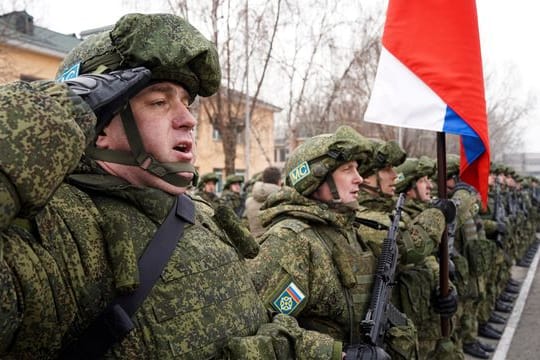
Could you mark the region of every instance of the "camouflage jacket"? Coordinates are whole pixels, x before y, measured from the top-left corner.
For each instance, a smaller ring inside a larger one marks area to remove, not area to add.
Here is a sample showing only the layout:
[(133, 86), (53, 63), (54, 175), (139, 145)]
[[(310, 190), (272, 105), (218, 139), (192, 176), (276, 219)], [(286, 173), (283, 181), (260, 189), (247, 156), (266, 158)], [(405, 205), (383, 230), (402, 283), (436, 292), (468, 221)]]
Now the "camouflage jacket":
[[(398, 244), (400, 255), (400, 262), (402, 265), (411, 264), (417, 264), (423, 262), (425, 258), (433, 254), (438, 249), (438, 245), (445, 227), (444, 215), (438, 209), (430, 208), (424, 210), (418, 213), (415, 211), (410, 214), (406, 211), (412, 207), (410, 199), (405, 205), (402, 215), (402, 222), (400, 226), (400, 236), (398, 240)], [(359, 218), (368, 219), (381, 224), (383, 228), (375, 228), (359, 223), (359, 230), (362, 237), (366, 239), (376, 255), (380, 254), (380, 249), (387, 233), (387, 229), (391, 222), (390, 217), (395, 205), (395, 200), (361, 192), (359, 198), (360, 209), (356, 215)]]
[[(73, 172), (85, 147), (87, 137), (91, 138), (95, 119), (89, 108), (77, 97), (71, 99), (64, 86), (17, 83), (0, 86), (0, 170), (0, 357), (4, 359), (48, 359), (58, 357), (62, 348), (80, 335), (82, 330), (117, 296), (135, 288), (139, 281), (137, 261), (172, 206), (174, 198), (160, 190), (134, 187), (115, 177), (104, 174), (92, 162), (84, 162)], [(333, 341), (329, 336), (303, 331), (292, 317), (276, 316), (271, 322), (246, 270), (244, 261), (234, 244), (213, 219), (213, 211), (205, 202), (195, 200), (195, 219), (193, 224), (186, 224), (183, 235), (150, 293), (132, 318), (136, 328), (106, 353), (105, 358), (174, 359), (228, 358), (265, 359), (298, 357), (328, 359), (332, 353)]]
[(234, 210), (234, 211), (239, 217), (243, 217), (244, 205), (244, 199), (241, 194), (227, 189), (222, 191), (222, 193), (218, 201), (219, 204), (227, 206)]
[[(252, 272), (255, 285), (269, 310), (294, 315), (303, 327), (329, 334), (339, 343), (347, 343), (359, 336), (359, 322), (365, 315), (370, 298), (375, 262), (372, 252), (363, 244), (353, 226), (354, 215), (352, 211), (345, 213), (334, 211), (325, 204), (305, 197), (289, 187), (284, 187), (279, 191), (271, 195), (267, 200), (260, 217), (267, 230), (259, 239), (261, 246), (259, 254), (255, 259), (248, 262)], [(414, 338), (407, 346), (416, 343)]]
[[(259, 254), (254, 260), (248, 262), (253, 275), (255, 286), (259, 291), (268, 309), (293, 315), (298, 318), (301, 325), (309, 329), (326, 332), (342, 343), (349, 340), (350, 318), (355, 318), (355, 325), (364, 316), (373, 280), (374, 260), (371, 252), (362, 248), (353, 228), (351, 214), (340, 214), (328, 209), (327, 205), (304, 197), (289, 187), (284, 188), (267, 198), (267, 208), (261, 211), (262, 224), (269, 226), (267, 230), (259, 239), (261, 246)], [(346, 299), (350, 291), (355, 293), (356, 304), (355, 308), (348, 308)], [(287, 291), (296, 291), (297, 296), (288, 301)]]

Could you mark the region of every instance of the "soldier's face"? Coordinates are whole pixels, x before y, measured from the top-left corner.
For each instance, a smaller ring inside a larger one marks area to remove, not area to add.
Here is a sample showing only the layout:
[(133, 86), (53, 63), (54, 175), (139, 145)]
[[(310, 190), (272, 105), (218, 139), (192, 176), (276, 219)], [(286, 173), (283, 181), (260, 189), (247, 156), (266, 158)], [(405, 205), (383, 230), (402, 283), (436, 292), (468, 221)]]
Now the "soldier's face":
[(241, 192), (241, 184), (239, 183), (232, 183), (230, 186), (230, 190), (234, 192), (239, 193)]
[[(148, 86), (129, 101), (146, 152), (161, 162), (176, 162), (195, 163), (195, 142), (193, 136), (193, 130), (196, 125), (196, 121), (189, 110), (189, 96), (186, 90), (178, 84), (167, 82), (159, 82)], [(173, 194), (183, 193), (187, 189), (174, 186), (138, 167), (104, 162), (99, 163), (106, 171), (123, 178), (135, 185), (154, 187)], [(130, 151), (130, 146), (120, 116), (116, 115), (96, 141), (97, 147), (117, 150)], [(193, 174), (189, 173), (180, 173), (183, 177), (192, 178)]]
[(425, 176), (417, 180), (416, 185), (417, 192), (418, 196), (418, 200), (426, 202), (430, 201), (431, 197), (431, 191), (433, 187), (431, 182), (429, 178)]
[[(363, 182), (363, 178), (358, 174), (358, 165), (356, 161), (350, 161), (338, 167), (332, 174), (333, 179), (340, 197), (342, 203), (348, 203), (357, 201), (360, 184)], [(325, 182), (314, 192), (313, 197), (324, 202), (329, 202), (333, 200), (333, 197), (327, 182)]]
[(212, 181), (209, 181), (205, 183), (204, 187), (204, 191), (207, 192), (211, 193), (215, 192), (216, 188), (216, 182)]
[(379, 181), (379, 185), (381, 190), (384, 194), (391, 195), (395, 195), (395, 183), (397, 176), (397, 174), (393, 167), (387, 167), (378, 171)]

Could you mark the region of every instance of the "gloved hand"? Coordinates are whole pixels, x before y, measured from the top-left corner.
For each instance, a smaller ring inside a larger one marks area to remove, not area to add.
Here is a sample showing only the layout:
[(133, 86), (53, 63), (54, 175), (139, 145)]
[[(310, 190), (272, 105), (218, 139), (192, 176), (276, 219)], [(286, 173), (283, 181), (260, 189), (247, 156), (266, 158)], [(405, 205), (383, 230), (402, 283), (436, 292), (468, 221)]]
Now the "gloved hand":
[(390, 355), (382, 348), (374, 345), (362, 344), (355, 344), (353, 345), (348, 345), (346, 351), (345, 360), (391, 360)]
[(431, 204), (433, 207), (438, 209), (444, 214), (447, 225), (455, 220), (457, 210), (454, 202), (448, 199), (435, 199)]
[(450, 287), (448, 295), (446, 297), (442, 297), (440, 293), (440, 289), (437, 288), (432, 297), (432, 303), (435, 312), (443, 317), (450, 318), (456, 313), (458, 305), (458, 298), (456, 290), (454, 288)]
[(77, 77), (64, 82), (74, 93), (82, 98), (91, 108), (94, 112), (98, 120), (97, 127), (99, 132), (130, 98), (147, 86), (151, 79), (151, 71), (143, 67), (138, 67), (130, 69), (114, 71), (106, 74), (83, 74)]
[(505, 224), (506, 223), (501, 222), (497, 222), (496, 231), (501, 234), (506, 234), (507, 232), (507, 228)]

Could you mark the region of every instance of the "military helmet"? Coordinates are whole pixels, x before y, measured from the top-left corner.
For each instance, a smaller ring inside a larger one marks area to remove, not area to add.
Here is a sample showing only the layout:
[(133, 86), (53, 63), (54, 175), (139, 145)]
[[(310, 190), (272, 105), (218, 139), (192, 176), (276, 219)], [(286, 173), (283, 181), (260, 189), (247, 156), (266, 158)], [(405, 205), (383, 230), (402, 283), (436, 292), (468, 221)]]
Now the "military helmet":
[(360, 165), (359, 170), (360, 174), (365, 177), (369, 176), (380, 170), (381, 170), (390, 166), (395, 167), (403, 163), (406, 158), (406, 152), (400, 147), (398, 143), (392, 140), (388, 141), (372, 138), (368, 140), (371, 142), (372, 153), (368, 161)]
[(308, 139), (297, 147), (290, 155), (285, 165), (286, 185), (293, 187), (302, 195), (307, 196), (314, 192), (325, 180), (328, 174), (332, 173), (338, 167), (350, 161), (356, 160), (360, 163), (366, 162), (370, 154), (371, 148), (369, 141), (349, 126), (340, 126), (335, 133), (318, 135)]
[(200, 177), (197, 187), (200, 189), (202, 189), (207, 182), (212, 181), (216, 182), (216, 184), (219, 180), (219, 178), (216, 173), (212, 172), (204, 174)]
[(224, 189), (229, 189), (232, 184), (236, 183), (240, 183), (240, 184), (244, 182), (244, 177), (241, 175), (231, 175), (227, 176), (224, 186)]
[(446, 166), (447, 164), (446, 174), (447, 178), (451, 178), (455, 176), (459, 176), (460, 168), (460, 156), (455, 154), (447, 154), (446, 159)]
[(112, 30), (93, 35), (84, 40), (67, 55), (58, 69), (57, 77), (61, 78), (78, 68), (78, 74), (98, 72), (100, 73), (143, 66), (151, 70), (153, 79), (173, 81), (177, 82), (185, 88), (193, 100), (197, 95), (204, 96), (210, 96), (218, 90), (221, 76), (218, 54), (214, 45), (201, 34), (196, 28), (180, 17), (170, 14), (127, 14), (118, 20)]
[(436, 164), (434, 160), (426, 156), (422, 156), (419, 158), (407, 158), (404, 163), (396, 167), (397, 176), (396, 181), (396, 192), (399, 193), (404, 192), (411, 188), (417, 180), (425, 176), (431, 177), (435, 172)]

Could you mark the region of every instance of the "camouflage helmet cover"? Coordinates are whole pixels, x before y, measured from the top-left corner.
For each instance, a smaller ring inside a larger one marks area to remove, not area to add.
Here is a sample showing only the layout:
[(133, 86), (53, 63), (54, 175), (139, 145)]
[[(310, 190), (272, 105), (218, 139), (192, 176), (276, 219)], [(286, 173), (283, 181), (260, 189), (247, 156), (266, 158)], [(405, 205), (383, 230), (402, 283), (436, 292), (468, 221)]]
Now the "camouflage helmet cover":
[(392, 140), (388, 141), (370, 138), (369, 140), (372, 146), (372, 153), (370, 159), (359, 167), (360, 174), (365, 177), (372, 175), (377, 171), (389, 167), (395, 167), (403, 163), (406, 158), (406, 152), (400, 147), (398, 143)]
[(435, 172), (436, 164), (434, 160), (426, 156), (422, 156), (419, 158), (407, 158), (404, 163), (396, 167), (397, 176), (396, 181), (396, 193), (404, 192), (413, 186), (415, 181), (425, 176), (431, 177)]
[(216, 173), (212, 172), (204, 174), (200, 177), (197, 187), (200, 189), (202, 189), (207, 182), (212, 181), (216, 182), (216, 184), (219, 180), (219, 178)]
[(227, 177), (224, 185), (224, 189), (228, 189), (230, 186), (231, 185), (235, 183), (240, 183), (240, 184), (244, 182), (244, 177), (241, 175), (230, 175), (228, 176)]
[(446, 174), (447, 178), (450, 178), (454, 176), (459, 175), (460, 169), (460, 156), (455, 154), (447, 154), (446, 161), (447, 169), (447, 173)]
[(307, 140), (296, 148), (289, 157), (285, 165), (286, 185), (293, 187), (302, 195), (307, 196), (314, 192), (325, 180), (328, 175), (341, 165), (354, 160), (358, 161), (359, 165), (368, 160), (371, 150), (371, 146), (369, 140), (361, 135), (351, 127), (347, 126), (340, 126), (334, 133), (315, 136)]
[(73, 67), (80, 63), (79, 73), (106, 72), (143, 66), (151, 70), (153, 79), (174, 81), (183, 85), (193, 100), (197, 95), (210, 96), (218, 90), (221, 76), (217, 50), (212, 43), (208, 40), (195, 28), (182, 18), (171, 14), (127, 14), (118, 20), (112, 30), (88, 37), (83, 41), (66, 56), (58, 70), (57, 77), (60, 77)]

